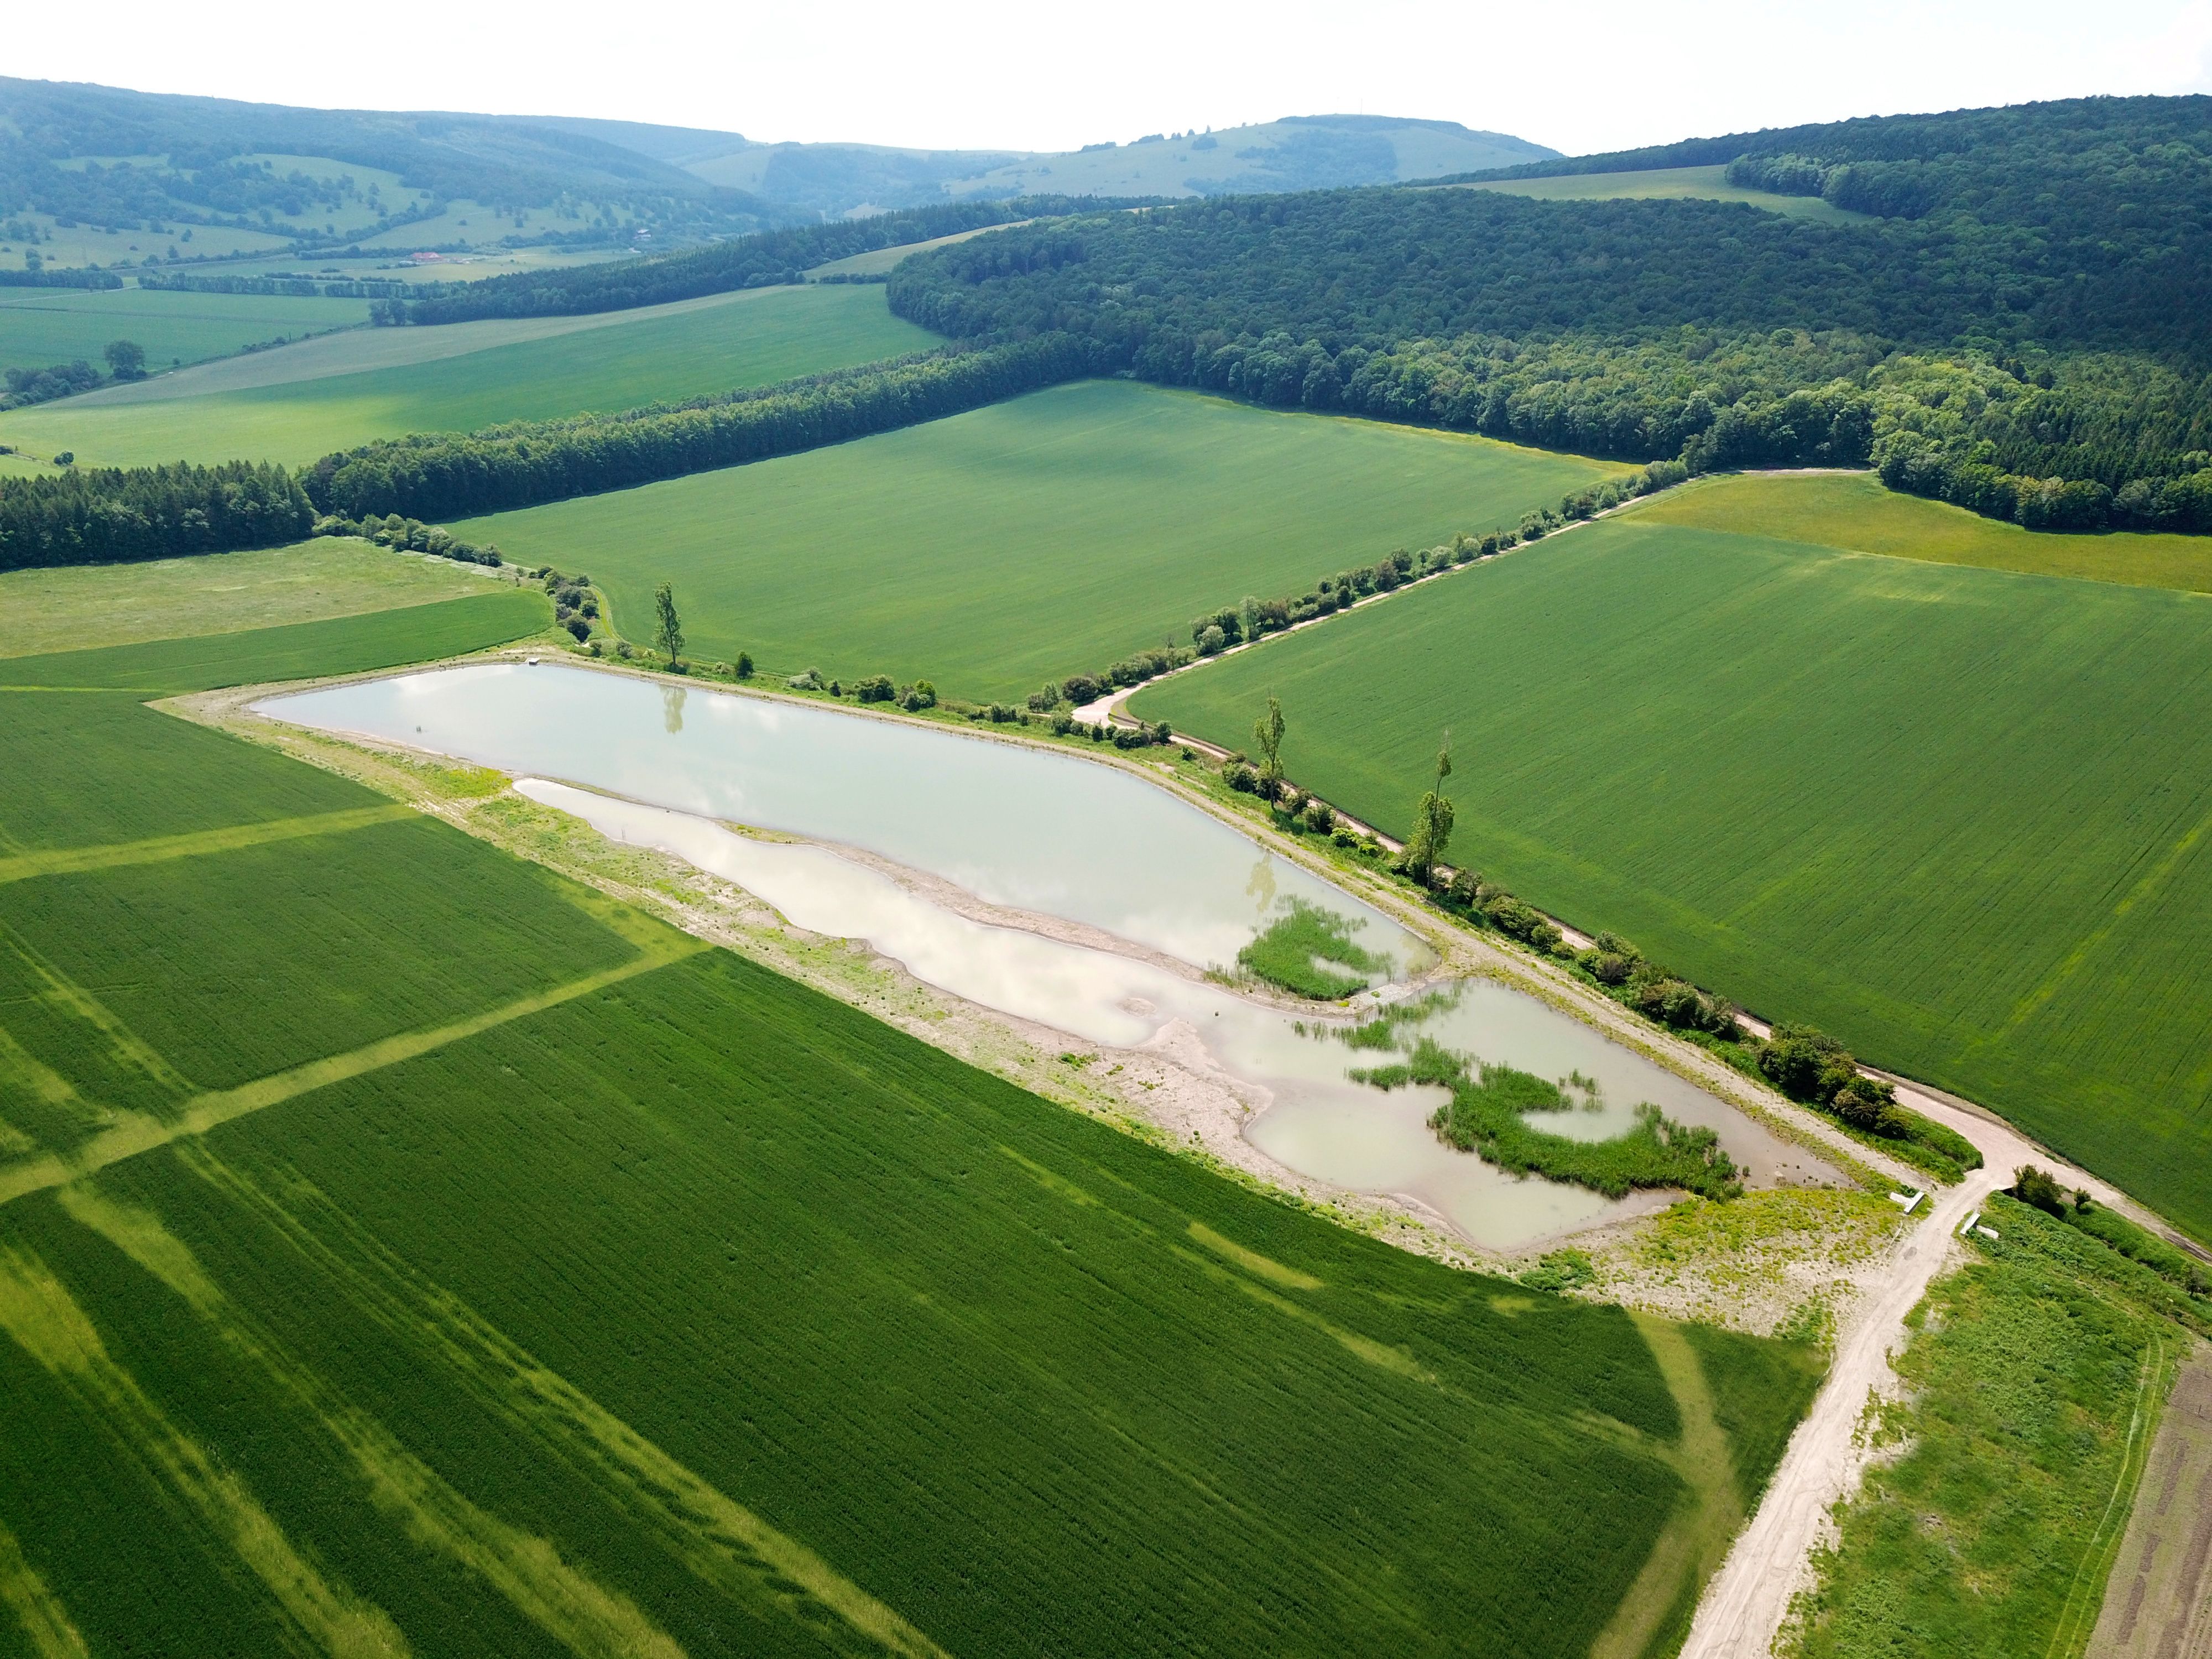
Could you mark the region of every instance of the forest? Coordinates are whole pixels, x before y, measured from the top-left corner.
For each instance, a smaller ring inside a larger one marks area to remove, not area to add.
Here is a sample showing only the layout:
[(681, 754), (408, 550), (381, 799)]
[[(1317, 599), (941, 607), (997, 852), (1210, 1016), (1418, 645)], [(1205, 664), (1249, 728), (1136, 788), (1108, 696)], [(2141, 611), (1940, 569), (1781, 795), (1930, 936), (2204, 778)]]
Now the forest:
[[(1892, 215), (1838, 226), (1791, 221), (1741, 204), (1692, 201), (1552, 202), (1451, 188), (1322, 192), (1056, 221), (917, 255), (892, 274), (889, 299), (899, 315), (958, 338), (1001, 338), (1060, 330), (1096, 341), (1115, 366), (1163, 384), (1195, 386), (1270, 404), (1414, 420), (1644, 460), (1680, 457), (1693, 465), (1875, 464), (1890, 483), (2038, 527), (2212, 528), (2212, 241), (2202, 183), (2212, 164), (2212, 99), (2097, 100), (1992, 112), (1979, 125), (1953, 117), (1855, 124), (1848, 143), (1796, 131), (1759, 178), (1827, 191), (1850, 169), (1858, 211), (1887, 190)], [(1671, 149), (1644, 164), (1682, 165)]]
[(0, 477), (0, 570), (34, 567), (125, 562), (277, 545), (307, 537), (316, 513), (296, 480), (280, 466), (232, 461), (210, 467), (180, 463), (148, 468), (68, 470), (40, 476)]

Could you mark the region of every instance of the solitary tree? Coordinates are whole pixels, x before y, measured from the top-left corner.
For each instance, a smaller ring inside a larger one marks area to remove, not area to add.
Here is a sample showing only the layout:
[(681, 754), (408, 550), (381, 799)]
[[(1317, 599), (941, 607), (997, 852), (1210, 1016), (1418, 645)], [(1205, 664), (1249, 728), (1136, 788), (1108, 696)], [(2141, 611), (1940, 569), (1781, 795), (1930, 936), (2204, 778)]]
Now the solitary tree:
[(657, 620), (654, 639), (656, 646), (667, 656), (672, 668), (679, 668), (684, 637), (671, 585), (665, 582), (657, 586), (654, 596)]
[(1455, 811), (1451, 799), (1442, 793), (1443, 783), (1452, 771), (1447, 732), (1437, 757), (1433, 783), (1417, 805), (1412, 834), (1407, 844), (1403, 860), (1406, 873), (1425, 886), (1431, 879), (1435, 867), (1443, 860), (1453, 830)]
[(1254, 740), (1262, 757), (1259, 792), (1263, 799), (1273, 801), (1279, 792), (1283, 775), (1279, 755), (1285, 728), (1285, 720), (1278, 698), (1271, 692), (1267, 695), (1266, 713), (1255, 723)]
[(141, 345), (129, 340), (118, 339), (111, 342), (105, 347), (103, 354), (110, 366), (112, 377), (118, 381), (131, 381), (145, 378), (145, 353)]

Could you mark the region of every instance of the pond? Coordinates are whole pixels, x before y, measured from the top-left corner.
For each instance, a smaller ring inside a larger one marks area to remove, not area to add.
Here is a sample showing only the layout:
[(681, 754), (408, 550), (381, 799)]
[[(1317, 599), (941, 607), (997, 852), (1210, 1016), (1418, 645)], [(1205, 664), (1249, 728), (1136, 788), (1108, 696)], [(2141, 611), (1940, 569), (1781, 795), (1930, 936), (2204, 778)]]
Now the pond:
[[(1389, 1057), (1346, 1047), (1344, 1016), (1299, 1018), (1156, 960), (1054, 937), (1048, 927), (981, 921), (831, 848), (736, 834), (718, 818), (842, 842), (955, 884), (995, 905), (1094, 927), (1196, 967), (1231, 957), (1281, 896), (1293, 895), (1358, 921), (1362, 943), (1390, 957), (1401, 977), (1433, 961), (1423, 945), (1387, 918), (1297, 866), (1266, 854), (1229, 826), (1120, 770), (1038, 750), (727, 694), (692, 691), (674, 708), (654, 684), (610, 674), (518, 666), (438, 671), (264, 701), (256, 708), (291, 722), (408, 744), (521, 774), (520, 793), (586, 820), (607, 836), (665, 849), (746, 890), (806, 931), (864, 940), (928, 985), (1091, 1043), (1128, 1050), (1194, 1036), (1208, 1064), (1259, 1090), (1267, 1104), (1243, 1126), (1245, 1139), (1280, 1166), (1334, 1186), (1415, 1200), (1476, 1243), (1504, 1249), (1603, 1220), (1626, 1207), (1577, 1186), (1514, 1177), (1439, 1141), (1426, 1125), (1443, 1090), (1376, 1091), (1348, 1073)], [(1755, 1182), (1822, 1178), (1828, 1172), (1714, 1097), (1534, 998), (1489, 981), (1384, 987), (1383, 1000), (1423, 999), (1404, 1033), (1554, 1079), (1577, 1073), (1596, 1085), (1580, 1110), (1546, 1115), (1544, 1128), (1591, 1140), (1623, 1133), (1644, 1100), (1680, 1121), (1712, 1127)]]

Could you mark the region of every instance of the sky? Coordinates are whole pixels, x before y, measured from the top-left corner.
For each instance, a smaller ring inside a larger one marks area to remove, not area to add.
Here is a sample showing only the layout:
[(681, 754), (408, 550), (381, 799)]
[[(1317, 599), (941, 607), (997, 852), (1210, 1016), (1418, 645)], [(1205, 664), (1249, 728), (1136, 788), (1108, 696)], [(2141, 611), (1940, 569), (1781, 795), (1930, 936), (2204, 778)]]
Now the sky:
[(600, 0), (384, 0), (374, 7), (300, 5), (296, 0), (106, 0), (93, 11), (49, 3), (13, 7), (0, 46), (0, 74), (299, 105), (594, 116), (735, 131), (754, 139), (861, 142), (933, 148), (1057, 150), (1156, 131), (1231, 126), (1290, 114), (1359, 112), (1450, 119), (1579, 154), (1771, 125), (2099, 94), (2212, 92), (2212, 0), (1863, 0), (1850, 6), (1717, 0), (1523, 0), (1511, 7), (1482, 1), (1120, 0), (1103, 7), (988, 0), (836, 0), (833, 3), (673, 0), (611, 9)]

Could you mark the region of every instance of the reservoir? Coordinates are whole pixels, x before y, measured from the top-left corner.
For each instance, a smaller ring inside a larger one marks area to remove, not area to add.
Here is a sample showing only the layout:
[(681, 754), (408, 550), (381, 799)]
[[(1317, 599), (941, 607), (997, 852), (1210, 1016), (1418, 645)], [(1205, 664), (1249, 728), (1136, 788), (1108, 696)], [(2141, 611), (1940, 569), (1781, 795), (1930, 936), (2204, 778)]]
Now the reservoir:
[[(1410, 1199), (1474, 1243), (1503, 1249), (1604, 1220), (1627, 1207), (1581, 1187), (1512, 1176), (1441, 1142), (1426, 1124), (1445, 1091), (1418, 1086), (1384, 1093), (1349, 1075), (1395, 1056), (1346, 1046), (1340, 1034), (1383, 1002), (1419, 1001), (1400, 1033), (1552, 1079), (1587, 1079), (1576, 1110), (1544, 1115), (1543, 1129), (1590, 1140), (1624, 1133), (1645, 1101), (1681, 1122), (1712, 1127), (1754, 1183), (1823, 1178), (1831, 1172), (1713, 1096), (1537, 999), (1487, 979), (1412, 983), (1435, 959), (1422, 941), (1377, 911), (1138, 776), (1067, 755), (821, 708), (572, 668), (497, 664), (433, 671), (269, 699), (256, 710), (289, 722), (425, 749), (516, 774), (520, 792), (617, 839), (663, 849), (748, 890), (806, 931), (862, 940), (938, 989), (1105, 1048), (1161, 1047), (1235, 1080), (1260, 1103), (1241, 1127), (1245, 1140), (1285, 1170), (1342, 1188)], [(1293, 896), (1347, 918), (1363, 946), (1389, 957), (1395, 979), (1345, 1011), (1322, 1006), (1302, 1018), (1190, 971), (1225, 963)], [(843, 846), (945, 881), (1015, 915), (999, 922), (966, 915), (837, 848)], [(1120, 951), (1019, 924), (1024, 915), (1076, 923), (1140, 947)], [(808, 844), (745, 836), (728, 823), (806, 836)]]

